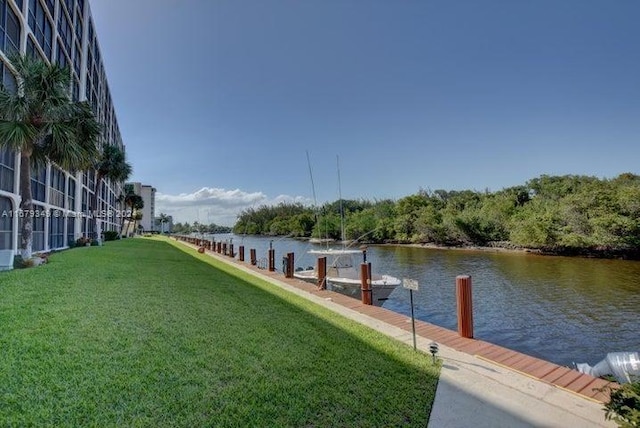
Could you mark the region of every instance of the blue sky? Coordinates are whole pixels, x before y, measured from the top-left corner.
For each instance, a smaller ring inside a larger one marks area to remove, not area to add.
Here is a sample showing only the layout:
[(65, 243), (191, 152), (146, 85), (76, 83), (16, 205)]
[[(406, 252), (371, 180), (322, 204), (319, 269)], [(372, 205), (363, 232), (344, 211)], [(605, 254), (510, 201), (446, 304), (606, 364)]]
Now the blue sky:
[(624, 172), (640, 173), (640, 1), (632, 0), (212, 0), (91, 0), (91, 7), (121, 131), (134, 172), (132, 179), (157, 187), (157, 210), (173, 215), (176, 220), (232, 225), (241, 209), (284, 200), (312, 201), (312, 189), (305, 152), (309, 152), (319, 203), (338, 199), (336, 159), (339, 155), (342, 193), (344, 198), (397, 199), (422, 189), (495, 190), (521, 184), (542, 174), (586, 174), (608, 179)]

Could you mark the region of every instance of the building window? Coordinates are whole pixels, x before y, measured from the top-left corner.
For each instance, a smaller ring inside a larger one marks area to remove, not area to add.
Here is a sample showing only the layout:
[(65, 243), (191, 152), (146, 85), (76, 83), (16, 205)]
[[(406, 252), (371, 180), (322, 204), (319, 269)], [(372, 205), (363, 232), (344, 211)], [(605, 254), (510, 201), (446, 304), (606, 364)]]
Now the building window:
[(82, 40), (82, 27), (83, 25), (80, 11), (79, 11), (74, 15), (76, 16), (75, 21), (75, 31), (77, 40)]
[(75, 218), (71, 216), (67, 218), (67, 245), (69, 245), (73, 242), (75, 241)]
[(73, 64), (76, 75), (80, 75), (80, 68), (81, 64), (80, 49), (78, 43), (74, 43), (73, 48)]
[(56, 206), (60, 207), (64, 207), (64, 201), (65, 197), (64, 193), (65, 189), (65, 175), (62, 170), (52, 165), (50, 172), (49, 202), (49, 203)]
[[(44, 207), (39, 205), (33, 204), (33, 210), (37, 215), (33, 216), (32, 247), (32, 251), (41, 251), (45, 250), (44, 243), (44, 229), (46, 214)], [(18, 236), (19, 242), (21, 242), (22, 236), (21, 230), (22, 232), (24, 218), (22, 216), (19, 220), (19, 231)]]
[(95, 186), (95, 171), (92, 170), (87, 172), (88, 180), (87, 186), (88, 188), (93, 190)]
[(59, 13), (58, 28), (59, 35), (62, 41), (67, 52), (71, 52), (73, 37), (72, 26), (66, 14), (64, 13)]
[(52, 59), (53, 32), (51, 22), (47, 16), (43, 7), (39, 0), (30, 0), (29, 5), (28, 21), (37, 41), (44, 52), (47, 59)]
[(9, 192), (13, 192), (14, 188), (14, 181), (15, 159), (15, 153), (9, 149), (5, 147), (0, 147), (0, 189)]
[(64, 3), (70, 16), (73, 16), (74, 8), (74, 0), (65, 0)]
[(11, 200), (8, 198), (0, 196), (0, 249), (6, 250), (7, 249), (13, 249), (12, 240), (13, 242), (13, 230), (12, 226), (13, 220), (13, 208)]
[(82, 190), (82, 194), (81, 209), (83, 214), (86, 214), (88, 211), (88, 190), (83, 188)]
[(17, 87), (15, 76), (10, 72), (8, 68), (4, 63), (5, 62), (0, 61), (0, 82), (4, 87), (6, 89), (11, 93), (16, 93)]
[(31, 58), (35, 58), (36, 56), (36, 51), (35, 44), (31, 36), (27, 36), (27, 43), (26, 52)]
[(0, 50), (1, 50), (7, 53), (13, 52), (17, 52), (19, 49), (21, 30), (20, 23), (17, 16), (6, 0), (0, 0)]
[(68, 180), (67, 201), (67, 209), (71, 210), (75, 210), (75, 200), (76, 184), (75, 179), (74, 179), (70, 177)]
[(53, 17), (54, 15), (55, 8), (54, 1), (52, 0), (45, 0), (46, 5), (48, 9), (50, 16)]
[(49, 248), (53, 249), (56, 248), (60, 248), (64, 246), (64, 231), (65, 219), (61, 210), (51, 210), (49, 230)]
[(0, 0), (0, 49), (8, 53), (18, 51), (20, 39), (21, 29), (19, 21), (17, 16), (6, 0)]
[(64, 67), (63, 68), (68, 66), (68, 62), (67, 59), (62, 43), (58, 42), (57, 46), (56, 63), (62, 67)]
[(86, 217), (82, 217), (81, 226), (81, 232), (82, 236), (84, 236), (88, 238), (94, 238), (95, 222), (92, 218)]
[(79, 96), (80, 84), (77, 78), (74, 77), (72, 81), (72, 95), (73, 101), (79, 101)]
[(32, 167), (31, 172), (32, 199), (41, 202), (45, 202), (46, 192), (46, 167), (42, 166), (38, 167)]
[(21, 12), (23, 8), (23, 1), (21, 0), (15, 0), (16, 5), (17, 4), (20, 11)]

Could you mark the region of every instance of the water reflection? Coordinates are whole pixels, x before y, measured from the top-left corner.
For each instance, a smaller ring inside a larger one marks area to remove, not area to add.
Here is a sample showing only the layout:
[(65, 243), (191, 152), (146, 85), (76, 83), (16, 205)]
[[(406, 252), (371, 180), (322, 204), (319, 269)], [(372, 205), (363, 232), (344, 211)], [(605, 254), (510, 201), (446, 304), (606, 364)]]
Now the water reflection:
[[(480, 252), (390, 246), (369, 248), (368, 255), (375, 272), (419, 280), (420, 290), (414, 294), (415, 311), (417, 318), (451, 329), (457, 329), (455, 291), (455, 276), (463, 274), (471, 275), (473, 280), (474, 314), (474, 331), (476, 337), (561, 364), (569, 365), (573, 362), (598, 362), (608, 351), (640, 351), (640, 262), (559, 257), (546, 257), (523, 253)], [(313, 246), (305, 242), (282, 238), (273, 240), (277, 260), (291, 250), (296, 254), (296, 266), (313, 266), (315, 259), (304, 255)], [(410, 314), (408, 291), (398, 287), (383, 307), (405, 314)], [(271, 239), (251, 237), (233, 237), (234, 244), (256, 249), (259, 257), (265, 257)]]

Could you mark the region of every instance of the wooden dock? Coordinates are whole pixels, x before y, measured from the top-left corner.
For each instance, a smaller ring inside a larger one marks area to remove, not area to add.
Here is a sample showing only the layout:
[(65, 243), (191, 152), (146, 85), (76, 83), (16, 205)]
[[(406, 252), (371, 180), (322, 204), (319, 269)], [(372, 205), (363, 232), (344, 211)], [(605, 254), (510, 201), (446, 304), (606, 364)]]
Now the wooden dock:
[[(604, 403), (609, 401), (609, 394), (604, 387), (617, 387), (616, 383), (593, 377), (565, 367), (478, 339), (462, 338), (457, 332), (422, 321), (415, 320), (416, 335), (456, 350), (476, 357), (540, 381), (545, 382), (593, 401)], [(366, 305), (359, 300), (336, 292), (318, 289), (315, 285), (293, 278), (287, 278), (280, 272), (262, 269), (245, 262), (241, 262), (236, 258), (225, 256), (219, 253), (207, 250), (206, 252), (227, 263), (239, 265), (260, 275), (279, 281), (315, 296), (326, 299), (357, 312), (411, 333), (410, 317), (381, 307)], [(197, 249), (199, 245), (182, 241), (182, 243)]]

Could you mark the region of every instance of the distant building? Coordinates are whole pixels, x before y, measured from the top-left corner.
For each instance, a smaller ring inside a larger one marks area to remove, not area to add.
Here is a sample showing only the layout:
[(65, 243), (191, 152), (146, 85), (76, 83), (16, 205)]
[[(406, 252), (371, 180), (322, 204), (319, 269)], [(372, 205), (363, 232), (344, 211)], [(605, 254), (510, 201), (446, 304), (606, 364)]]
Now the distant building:
[(143, 184), (139, 182), (126, 183), (132, 186), (134, 193), (142, 197), (144, 205), (142, 212), (142, 219), (137, 223), (139, 224), (138, 228), (146, 232), (159, 230), (155, 228), (155, 197), (156, 189), (152, 186)]

